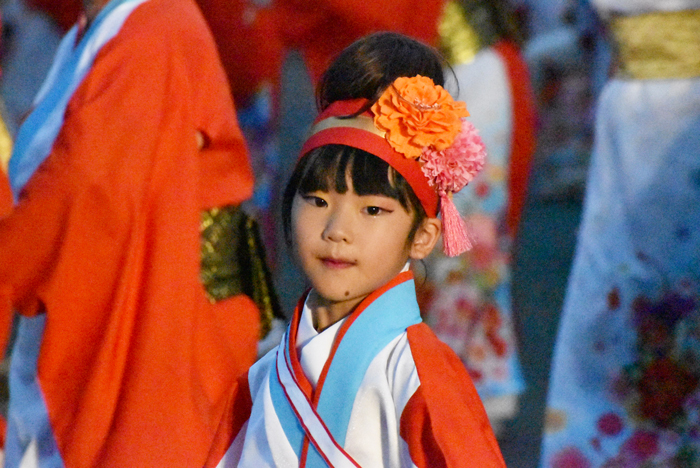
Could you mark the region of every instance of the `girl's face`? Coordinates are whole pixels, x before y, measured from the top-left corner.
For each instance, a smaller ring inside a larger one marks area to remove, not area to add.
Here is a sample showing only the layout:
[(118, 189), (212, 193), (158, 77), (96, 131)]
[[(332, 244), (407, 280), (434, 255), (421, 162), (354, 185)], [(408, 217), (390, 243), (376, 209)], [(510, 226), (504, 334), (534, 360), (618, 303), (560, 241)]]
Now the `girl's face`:
[(396, 199), (380, 195), (357, 195), (348, 182), (348, 191), (343, 194), (333, 191), (319, 191), (295, 196), (292, 207), (292, 224), (293, 242), (298, 260), (318, 295), (318, 305), (330, 307), (339, 315), (347, 314), (368, 295), (388, 282), (400, 272), (409, 258), (419, 259), (425, 257), (430, 251), (440, 233), (439, 221), (433, 219), (428, 221), (437, 222), (437, 232), (429, 240), (431, 244), (425, 253), (426, 232), (422, 224), (412, 242), (408, 242), (414, 216), (407, 212)]

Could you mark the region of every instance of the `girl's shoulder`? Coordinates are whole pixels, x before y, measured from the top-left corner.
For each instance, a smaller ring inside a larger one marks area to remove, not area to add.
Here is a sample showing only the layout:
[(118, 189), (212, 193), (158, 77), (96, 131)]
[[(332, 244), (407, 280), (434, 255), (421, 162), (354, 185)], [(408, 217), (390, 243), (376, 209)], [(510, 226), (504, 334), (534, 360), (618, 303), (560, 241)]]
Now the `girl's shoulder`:
[(401, 409), (420, 388), (422, 393), (428, 392), (432, 394), (441, 393), (447, 388), (452, 392), (467, 396), (467, 400), (480, 406), (481, 404), (472, 381), (461, 360), (446, 344), (441, 341), (425, 323), (418, 323), (407, 328), (405, 332), (394, 339), (375, 357), (375, 361), (369, 371), (367, 376), (386, 373), (385, 377), (398, 409)]
[(423, 383), (439, 378), (445, 384), (449, 382), (458, 385), (474, 386), (463, 363), (450, 347), (439, 339), (425, 322), (414, 325), (407, 328), (407, 340), (420, 378)]
[[(377, 357), (382, 361), (386, 359), (385, 367), (389, 381), (389, 385), (393, 388), (409, 385), (424, 385), (435, 380), (442, 380), (444, 384), (448, 384), (473, 386), (464, 365), (455, 353), (445, 343), (440, 340), (426, 324), (421, 322), (417, 324), (409, 326), (404, 333), (393, 340)], [(379, 357), (384, 354), (384, 359)]]

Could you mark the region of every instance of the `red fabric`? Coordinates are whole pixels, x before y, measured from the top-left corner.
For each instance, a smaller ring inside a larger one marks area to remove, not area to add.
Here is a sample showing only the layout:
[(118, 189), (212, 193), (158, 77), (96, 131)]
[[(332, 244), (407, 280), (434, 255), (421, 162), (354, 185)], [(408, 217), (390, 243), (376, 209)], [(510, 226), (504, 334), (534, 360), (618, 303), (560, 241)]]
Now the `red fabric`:
[(422, 387), (420, 387), (409, 400), (404, 409), (400, 423), (400, 432), (402, 437), (407, 443), (412, 461), (418, 468), (443, 468), (447, 467), (445, 459), (432, 433), (430, 417)]
[(238, 379), (237, 385), (233, 389), (231, 395), (226, 404), (224, 412), (224, 416), (219, 426), (212, 449), (206, 462), (203, 468), (211, 468), (216, 467), (223, 457), (235, 438), (239, 433), (244, 425), (250, 418), (253, 403), (251, 398), (248, 380), (248, 373), (244, 372)]
[(11, 190), (7, 176), (5, 172), (0, 168), (0, 218), (7, 216), (12, 211), (13, 203), (13, 198)]
[(517, 46), (512, 41), (504, 40), (495, 44), (494, 49), (503, 58), (511, 89), (513, 116), (513, 132), (511, 142), (511, 147), (508, 188), (509, 198), (506, 216), (507, 225), (512, 236), (516, 235), (526, 198), (531, 166), (536, 143), (536, 107), (528, 69), (526, 64)]
[(445, 0), (401, 0), (379, 1), (355, 0), (276, 0), (274, 4), (280, 36), (285, 46), (289, 48), (297, 48), (303, 52), (313, 80), (316, 82), (338, 53), (357, 39), (370, 33), (383, 30), (399, 32), (420, 40), (429, 44), (434, 44), (437, 38), (437, 24)]
[(415, 464), (420, 467), (477, 467), (482, 468), (495, 467), (504, 468), (505, 464), (481, 401), (462, 363), (446, 344), (440, 342), (426, 324), (422, 323), (407, 328), (409, 343), (421, 385), (404, 410), (401, 420), (401, 436), (408, 443), (411, 456)]
[(4, 448), (5, 446), (5, 439), (7, 426), (6, 421), (4, 417), (0, 416), (0, 448)]
[[(90, 72), (69, 102), (63, 127), (48, 158), (30, 180), (12, 214), (0, 221), (0, 288), (23, 315), (46, 311), (47, 321), (39, 359), (39, 379), (61, 455), (67, 467), (182, 466), (203, 467), (207, 459), (237, 377), (255, 360), (259, 315), (251, 300), (242, 295), (212, 305), (206, 298), (200, 280), (200, 216), (203, 209), (225, 203), (238, 203), (251, 196), (253, 182), (245, 145), (236, 122), (224, 72), (217, 58), (214, 42), (198, 9), (191, 0), (150, 0), (133, 11), (118, 35), (101, 49)], [(210, 149), (198, 151), (195, 136), (199, 130), (212, 142)], [(9, 311), (1, 309), (3, 326)]]
[(224, 68), (228, 76), (234, 98), (238, 105), (246, 105), (250, 99), (264, 82), (276, 83), (281, 65), (281, 44), (276, 33), (273, 17), (268, 9), (254, 9), (248, 0), (196, 0), (213, 32)]

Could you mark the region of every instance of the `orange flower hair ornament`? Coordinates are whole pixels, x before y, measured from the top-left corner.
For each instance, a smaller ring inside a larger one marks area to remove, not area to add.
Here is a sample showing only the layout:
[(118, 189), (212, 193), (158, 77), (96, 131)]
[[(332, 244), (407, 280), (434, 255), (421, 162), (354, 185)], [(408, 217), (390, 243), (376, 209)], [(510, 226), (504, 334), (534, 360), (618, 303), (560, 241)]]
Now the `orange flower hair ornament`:
[(364, 99), (334, 102), (320, 114), (301, 152), (302, 156), (315, 148), (329, 144), (341, 144), (364, 150), (386, 161), (406, 179), (429, 216), (436, 217), (439, 205), (443, 224), (443, 250), (447, 256), (456, 256), (472, 247), (465, 223), (454, 205), (452, 195), (468, 184), (485, 165), (485, 147), (474, 126), (462, 118), (469, 116), (464, 102), (454, 101), (448, 92), (428, 78), (419, 75), (414, 77), (399, 77), (388, 87), (369, 111), (354, 116), (368, 102)]

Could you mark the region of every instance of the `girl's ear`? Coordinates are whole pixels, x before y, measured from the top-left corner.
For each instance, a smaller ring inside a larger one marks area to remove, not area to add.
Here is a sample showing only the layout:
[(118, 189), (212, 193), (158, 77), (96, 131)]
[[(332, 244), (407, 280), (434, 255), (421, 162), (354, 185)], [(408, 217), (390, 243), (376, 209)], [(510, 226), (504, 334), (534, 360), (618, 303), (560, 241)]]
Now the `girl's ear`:
[(439, 239), (441, 232), (441, 220), (437, 218), (425, 218), (417, 230), (410, 248), (409, 257), (414, 260), (419, 260), (428, 256), (431, 252)]

